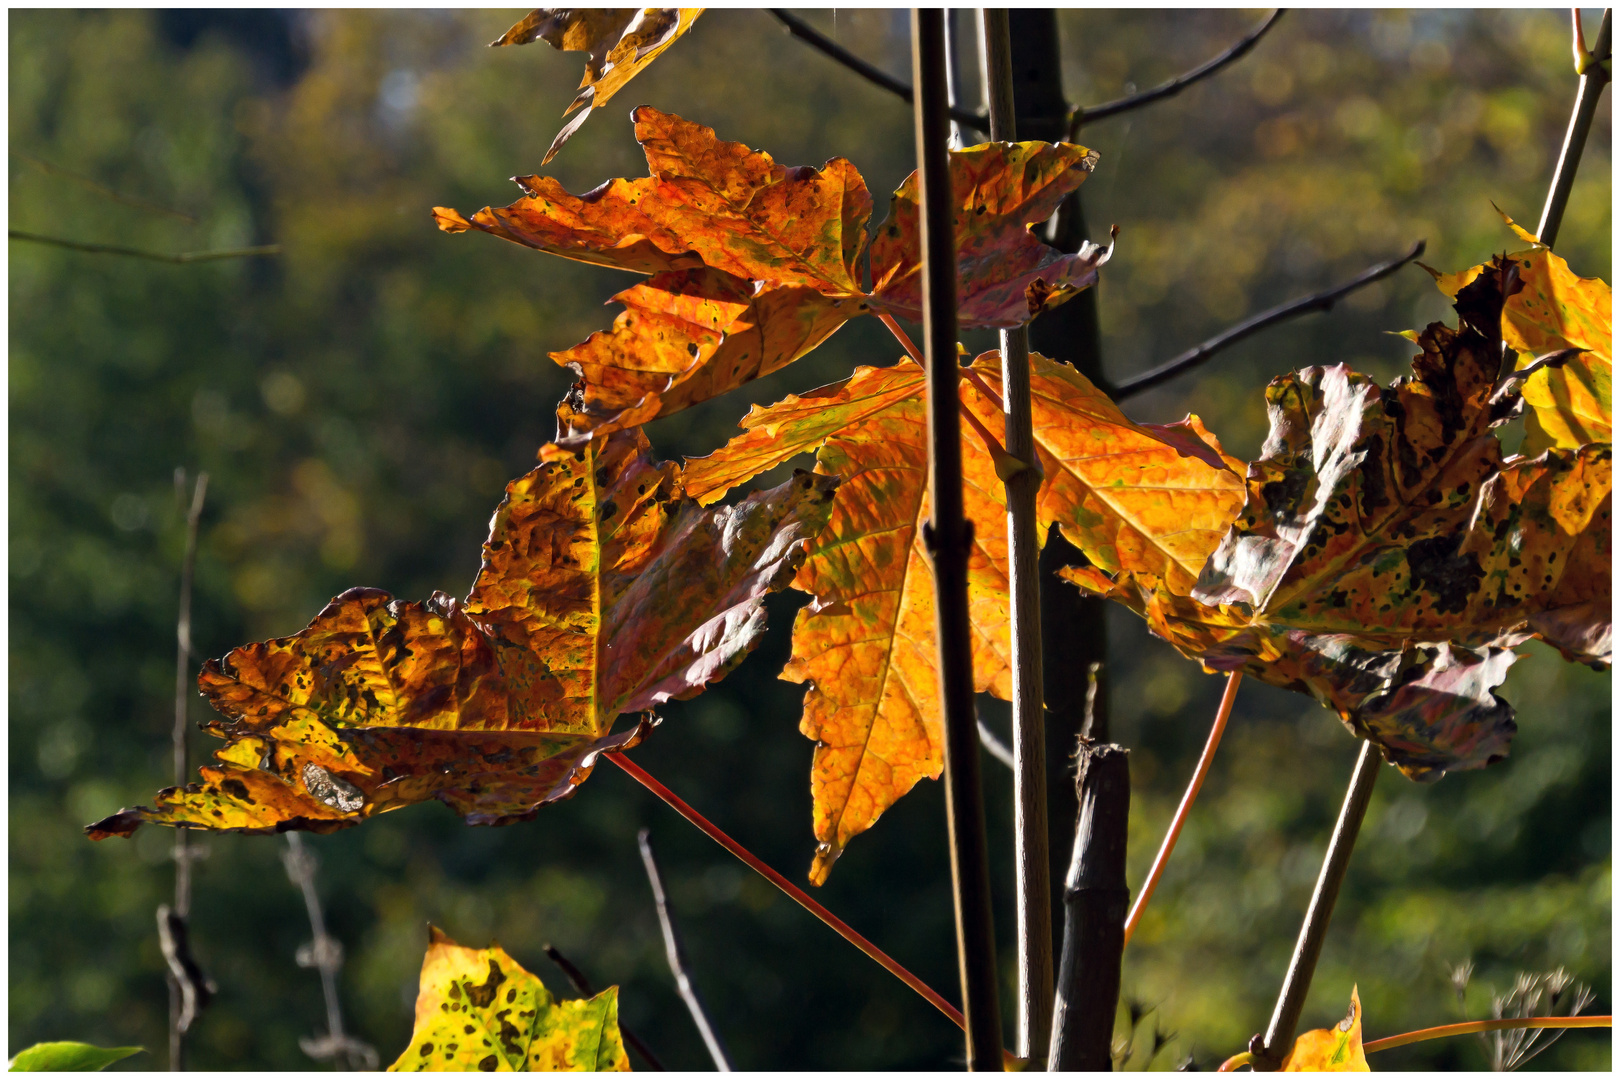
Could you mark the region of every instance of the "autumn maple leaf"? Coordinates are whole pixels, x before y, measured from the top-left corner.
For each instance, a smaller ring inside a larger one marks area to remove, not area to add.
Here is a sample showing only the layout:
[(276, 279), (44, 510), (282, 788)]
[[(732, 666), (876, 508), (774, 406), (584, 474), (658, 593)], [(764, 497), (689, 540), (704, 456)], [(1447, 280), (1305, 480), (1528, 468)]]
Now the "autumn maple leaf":
[(334, 830), (397, 807), (436, 797), (475, 824), (504, 824), (531, 816), (540, 805), (568, 796), (588, 774), (598, 753), (635, 745), (651, 722), (612, 734), (615, 718), (697, 693), (741, 662), (765, 630), (764, 596), (789, 584), (809, 539), (825, 525), (837, 479), (805, 473), (732, 507), (704, 511), (684, 495), (677, 466), (653, 463), (644, 434), (635, 429), (578, 449), (545, 446), (538, 469), (511, 483), (492, 521), (480, 574), (464, 604), (438, 593), (425, 604), (397, 600), (377, 589), (353, 589), (338, 597), (299, 635), (241, 647), (204, 667), (198, 684), (219, 713), (206, 729), (228, 741), (197, 784), (160, 791), (157, 809), (124, 810), (88, 828), (91, 836), (128, 835), (142, 822), (249, 831)]
[[(780, 166), (769, 154), (719, 139), (712, 129), (642, 106), (633, 114), (650, 173), (646, 178), (611, 180), (584, 196), (569, 195), (555, 180), (536, 176), (517, 178), (527, 197), (502, 209), (485, 208), (469, 219), (449, 208), (434, 208), (439, 227), (449, 233), (477, 229), (537, 250), (654, 276), (613, 298), (626, 307), (611, 329), (552, 357), (581, 376), (559, 415), (559, 441), (569, 444), (672, 413), (774, 371), (808, 353), (852, 317), (875, 311), (915, 319), (921, 316), (916, 177), (901, 184), (871, 246), (871, 287), (864, 269), (873, 199), (853, 164), (838, 157), (817, 168)], [(991, 143), (951, 154), (959, 276), (958, 319), (963, 327), (1016, 327), (1093, 283), (1110, 250), (1089, 245), (1077, 254), (1062, 253), (1038, 240), (1030, 226), (1044, 221), (1096, 166), (1097, 154), (1078, 145), (1031, 143)]]
[[(817, 471), (840, 479), (830, 524), (813, 542), (793, 585), (814, 598), (795, 621), (792, 656), (781, 677), (809, 685), (800, 727), (816, 743), (812, 767), (813, 821), (818, 847), (809, 878), (820, 885), (847, 844), (924, 777), (937, 778), (943, 765), (932, 571), (921, 535), (928, 513), (923, 370), (907, 359), (890, 368), (860, 368), (847, 380), (749, 412), (741, 435), (715, 454), (687, 462), (688, 490), (701, 502), (711, 502), (739, 483), (804, 451), (817, 451)], [(1037, 449), (1045, 477), (1037, 503), (1041, 536), (1055, 523), (1099, 565), (1153, 570), (1192, 583), (1199, 563), (1241, 506), (1243, 486), (1194, 419), (1168, 428), (1134, 424), (1078, 372), (1037, 355), (1031, 358)], [(974, 688), (1009, 699), (1011, 691), (1008, 566), (1003, 485), (990, 452), (976, 433), (964, 431), (962, 449), (965, 515), (975, 528), (967, 572)], [(1000, 357), (988, 352), (972, 365), (976, 380), (961, 383), (962, 402), (987, 426), (1000, 424), (1001, 403), (979, 388), (1000, 380)]]
[(1337, 712), (1352, 730), (1380, 742), (1388, 759), (1413, 778), (1432, 779), (1451, 769), (1480, 767), (1505, 754), (1514, 729), (1512, 708), (1494, 693), (1515, 658), (1512, 647), (1536, 635), (1571, 658), (1603, 666), (1610, 661), (1611, 449), (1605, 444), (1504, 461), (1494, 429), (1517, 405), (1500, 387), (1502, 305), (1513, 279), (1512, 263), (1500, 260), (1457, 295), (1458, 329), (1435, 323), (1422, 333), (1413, 375), (1384, 388), (1344, 367), (1309, 368), (1273, 381), (1267, 392), (1272, 430), (1259, 459), (1248, 467), (1248, 501), (1189, 591), (1151, 574), (1068, 571), (1070, 580), (1127, 604), (1146, 618), (1155, 632), (1212, 670), (1242, 670), (1277, 686), (1309, 692)]
[[(1561, 364), (1536, 371), (1528, 377), (1521, 394), (1529, 409), (1525, 417), (1526, 438), (1519, 452), (1531, 457), (1550, 447), (1574, 449), (1590, 443), (1612, 443), (1612, 290), (1602, 279), (1577, 277), (1562, 259), (1503, 214), (1510, 229), (1535, 247), (1506, 256), (1516, 267), (1522, 287), (1508, 297), (1502, 312), (1503, 341), (1518, 353), (1517, 368), (1524, 369), (1544, 355), (1568, 349), (1580, 350)], [(1488, 264), (1447, 275), (1427, 267), (1443, 292), (1455, 299), (1459, 291), (1488, 268)]]

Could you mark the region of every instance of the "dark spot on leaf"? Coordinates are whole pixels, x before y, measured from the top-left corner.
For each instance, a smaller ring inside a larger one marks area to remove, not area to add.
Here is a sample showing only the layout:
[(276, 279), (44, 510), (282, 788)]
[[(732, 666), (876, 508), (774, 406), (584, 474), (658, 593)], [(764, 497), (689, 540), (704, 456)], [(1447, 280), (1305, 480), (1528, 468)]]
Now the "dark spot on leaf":
[(495, 1071), (497, 1067), (498, 1063), (496, 1056), (492, 1054), (482, 1059), (478, 1062), (478, 1068), (482, 1071)]
[(430, 1042), (422, 1044), (419, 1050), (420, 1055), (424, 1057), (430, 1055), (433, 1049), (433, 1044)]
[(493, 1003), (496, 994), (499, 986), (506, 978), (495, 960), (492, 957), (489, 961), (489, 974), (485, 983), (479, 986), (467, 985), (467, 995), (470, 1001), (479, 1008), (486, 1008)]

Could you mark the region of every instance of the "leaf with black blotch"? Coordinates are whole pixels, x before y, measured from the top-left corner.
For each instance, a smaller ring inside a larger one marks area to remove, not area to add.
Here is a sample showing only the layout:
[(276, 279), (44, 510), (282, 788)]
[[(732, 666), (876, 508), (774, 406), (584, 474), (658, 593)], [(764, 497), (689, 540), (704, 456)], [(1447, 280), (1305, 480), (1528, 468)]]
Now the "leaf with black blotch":
[(480, 950), (457, 944), (436, 927), (430, 926), (430, 942), (422, 966), (411, 1042), (387, 1071), (630, 1071), (618, 1023), (618, 987), (611, 987), (588, 999), (556, 1000), (540, 979), (522, 967), (497, 944)]
[(436, 797), (474, 824), (504, 824), (532, 816), (540, 806), (572, 794), (602, 752), (634, 746), (651, 725), (613, 734), (615, 718), (697, 693), (740, 663), (765, 631), (764, 596), (789, 584), (810, 538), (826, 523), (836, 480), (804, 474), (728, 509), (704, 510), (683, 495), (676, 466), (654, 464), (644, 434), (634, 429), (576, 450), (545, 446), (540, 467), (511, 484), (493, 519), (480, 574), (464, 605), (438, 593), (424, 605), (396, 600), (380, 590), (354, 589), (336, 598), (301, 634), (242, 647), (205, 666), (198, 683), (219, 714), (206, 728), (228, 741), (199, 783), (160, 792), (157, 810), (129, 809), (87, 828), (91, 836), (129, 835), (142, 821), (247, 831), (330, 831), (401, 806)]
[(579, 93), (562, 115), (566, 116), (578, 109), (587, 107), (556, 136), (541, 163), (548, 164), (594, 109), (603, 107), (613, 95), (691, 28), (704, 9), (581, 9), (538, 9), (531, 12), (490, 45), (494, 47), (525, 44), (542, 39), (560, 51), (583, 51), (589, 54)]
[(1213, 671), (1242, 670), (1272, 684), (1309, 693), (1336, 711), (1352, 730), (1380, 742), (1387, 758), (1414, 779), (1435, 779), (1446, 770), (1480, 767), (1504, 755), (1514, 729), (1512, 709), (1494, 693), (1515, 658), (1512, 647), (1538, 635), (1572, 659), (1604, 666), (1610, 659), (1611, 450), (1604, 444), (1505, 462), (1493, 432), (1514, 404), (1496, 397), (1501, 307), (1512, 267), (1502, 262), (1458, 294), (1459, 328), (1433, 324), (1422, 334), (1413, 374), (1384, 389), (1344, 367), (1312, 368), (1274, 380), (1267, 392), (1272, 430), (1259, 459), (1248, 467), (1248, 501), (1189, 592), (1152, 574), (1070, 571), (1070, 580), (1127, 604), (1147, 619), (1154, 631)]

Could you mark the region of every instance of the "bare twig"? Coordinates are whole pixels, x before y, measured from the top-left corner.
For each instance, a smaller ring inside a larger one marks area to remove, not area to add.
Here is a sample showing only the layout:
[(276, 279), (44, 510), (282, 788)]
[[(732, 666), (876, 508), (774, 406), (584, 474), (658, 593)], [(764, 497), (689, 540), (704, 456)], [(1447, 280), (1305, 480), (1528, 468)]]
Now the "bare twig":
[[(178, 827), (172, 854), (175, 864), (174, 906), (162, 905), (157, 912), (161, 946), (170, 971), (170, 1019), (169, 1042), (171, 1072), (184, 1070), (184, 1035), (210, 996), (207, 978), (190, 954), (188, 924), (191, 895), (192, 862), (201, 853), (191, 850), (188, 829)], [(191, 603), (198, 532), (208, 484), (208, 473), (199, 473), (194, 484), (186, 517), (186, 537), (181, 568), (176, 635), (176, 664), (173, 729), (171, 735), (175, 786), (183, 786), (189, 779), (187, 704), (191, 645)], [(185, 470), (175, 469), (176, 495), (184, 497)]]
[(981, 716), (977, 721), (977, 729), (981, 745), (997, 760), (1010, 769), (1015, 769), (1013, 750), (992, 731)]
[(1425, 250), (1426, 240), (1418, 240), (1405, 255), (1373, 267), (1340, 286), (1291, 301), (1257, 314), (1158, 367), (1123, 382), (1113, 389), (1112, 396), (1120, 400), (1154, 387), (1206, 362), (1219, 352), (1265, 329), (1299, 315), (1315, 311), (1326, 311), (1346, 295), (1391, 275), (1420, 256)]
[[(1011, 634), (1016, 925), (1018, 988), (1016, 1054), (1032, 1059), (1050, 1042), (1053, 990), (1051, 873), (1048, 834), (1038, 533), (1036, 502), (1041, 476), (1030, 465), (1035, 462), (1027, 326), (1001, 331), (1003, 422), (1006, 453), (1022, 467), (1005, 476)], [(981, 8), (979, 22), (991, 140), (1007, 142), (1017, 141), (1008, 9)]]
[(998, 976), (988, 870), (988, 847), (975, 716), (967, 577), (972, 531), (964, 513), (957, 336), (957, 270), (948, 143), (949, 118), (942, 9), (911, 9), (913, 83), (917, 87), (914, 120), (919, 206), (930, 519), (921, 532), (933, 568), (938, 679), (948, 837), (969, 1070), (1000, 1070), (1002, 1045)]
[(664, 938), (667, 958), (680, 995), (688, 1008), (718, 1071), (723, 1072), (734, 1071), (729, 1055), (716, 1032), (689, 974), (686, 954), (670, 913), (660, 871), (649, 842), (650, 831), (644, 827), (638, 834), (638, 843), (645, 870), (651, 886)]
[(318, 863), (314, 853), (305, 847), (301, 835), (296, 831), (287, 833), (288, 848), (283, 854), (283, 863), (289, 878), (301, 891), (312, 930), (312, 941), (299, 948), (295, 957), (299, 966), (316, 968), (320, 972), (327, 1017), (328, 1034), (314, 1038), (300, 1038), (299, 1047), (314, 1060), (331, 1060), (340, 1071), (346, 1066), (364, 1071), (376, 1070), (379, 1062), (377, 1051), (368, 1044), (345, 1034), (337, 981), (343, 958), (342, 943), (327, 932), (315, 882), (315, 874)]
[(1077, 137), (1084, 123), (1115, 116), (1176, 95), (1192, 85), (1213, 75), (1249, 52), (1274, 25), (1286, 9), (1276, 9), (1266, 21), (1228, 49), (1204, 64), (1153, 88), (1096, 106), (1076, 107), (1070, 120), (1068, 137), (1071, 142)]
[(138, 209), (170, 216), (193, 225), (197, 223), (197, 217), (140, 198), (121, 193), (94, 179), (56, 165), (20, 149), (12, 148), (12, 152), (45, 173), (62, 177), (95, 192), (108, 200)]
[(88, 253), (119, 255), (175, 264), (180, 264), (236, 258), (280, 255), (281, 249), (279, 244), (233, 249), (172, 254), (159, 253), (118, 246), (82, 242), (34, 234), (13, 229), (8, 232), (9, 239), (42, 244)]
[(1295, 949), (1266, 1036), (1250, 1040), (1256, 1071), (1275, 1071), (1293, 1045), (1298, 1021), (1361, 824), (1371, 799), (1382, 761), (1378, 747), (1370, 740), (1364, 740)]
[[(912, 87), (852, 53), (784, 9), (766, 9), (785, 26), (791, 35), (798, 38), (868, 81), (896, 95), (908, 105), (914, 102), (914, 93)], [(986, 118), (958, 107), (950, 107), (948, 113), (951, 120), (978, 131), (988, 130)]]
[(1112, 1067), (1113, 1030), (1119, 995), (1124, 922), (1129, 895), (1125, 879), (1125, 867), (1130, 788), (1128, 751), (1116, 745), (1086, 743), (1080, 747), (1077, 783), (1080, 806), (1073, 851), (1065, 883), (1065, 928), (1047, 1064), (1050, 1071), (1109, 1071)]
[(1577, 97), (1552, 183), (1537, 231), (1538, 239), (1550, 249), (1554, 246), (1584, 148), (1604, 88), (1610, 80), (1611, 9), (1604, 9), (1596, 39), (1590, 52), (1585, 51), (1578, 7), (1572, 12), (1577, 71), (1580, 75)]
[(1216, 717), (1192, 778), (1177, 809), (1154, 862), (1132, 908), (1124, 927), (1124, 943), (1128, 944), (1157, 885), (1205, 779), (1229, 718), (1242, 677), (1242, 672), (1234, 672), (1229, 675)]
[[(585, 998), (594, 997), (596, 992), (590, 981), (581, 970), (549, 943), (543, 946), (546, 955), (565, 975), (575, 990)], [(651, 1071), (666, 1071), (661, 1062), (642, 1041), (620, 1019), (619, 1032), (626, 1046), (637, 1052)]]

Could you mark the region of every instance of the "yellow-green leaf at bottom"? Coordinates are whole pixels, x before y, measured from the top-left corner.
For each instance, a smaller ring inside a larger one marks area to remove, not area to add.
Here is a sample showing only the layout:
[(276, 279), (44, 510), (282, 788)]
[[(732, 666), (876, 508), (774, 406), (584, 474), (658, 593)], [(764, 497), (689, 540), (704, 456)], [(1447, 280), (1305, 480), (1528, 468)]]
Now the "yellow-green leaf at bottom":
[(458, 945), (436, 928), (430, 927), (430, 942), (422, 967), (411, 1042), (388, 1071), (630, 1071), (618, 1026), (617, 987), (611, 987), (589, 999), (556, 1001), (539, 978), (526, 970), (497, 945), (481, 950)]
[(57, 1041), (36, 1044), (18, 1053), (10, 1062), (8, 1071), (99, 1071), (116, 1062), (145, 1051), (143, 1047), (122, 1047), (104, 1048), (74, 1041)]
[(1332, 1028), (1308, 1031), (1297, 1038), (1279, 1071), (1370, 1071), (1362, 1046), (1362, 1018), (1358, 990), (1353, 987), (1349, 1011), (1345, 1018)]

